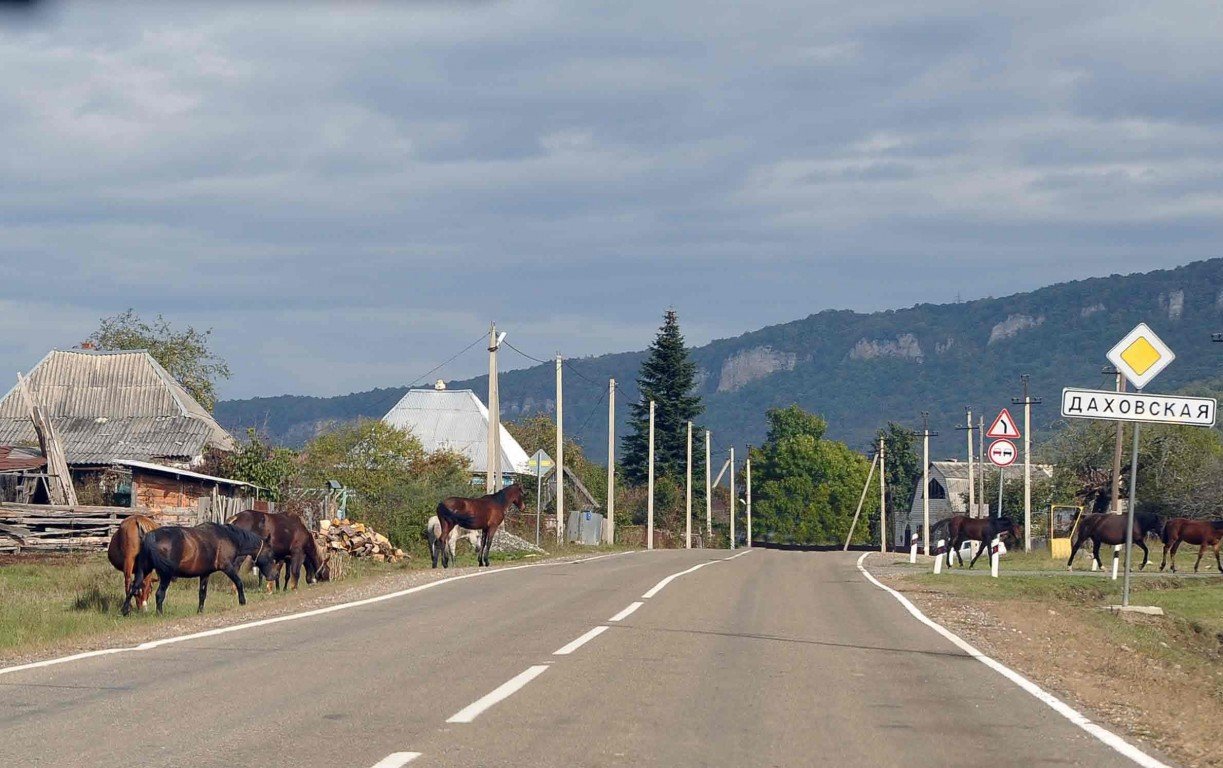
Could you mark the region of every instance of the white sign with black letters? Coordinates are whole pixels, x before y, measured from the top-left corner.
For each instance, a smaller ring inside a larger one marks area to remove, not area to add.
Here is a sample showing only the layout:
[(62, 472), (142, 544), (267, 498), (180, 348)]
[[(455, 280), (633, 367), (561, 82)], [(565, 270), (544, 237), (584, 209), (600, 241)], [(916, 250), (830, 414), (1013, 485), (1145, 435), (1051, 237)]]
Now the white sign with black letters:
[(1216, 422), (1217, 401), (1212, 398), (1066, 388), (1062, 395), (1061, 415), (1066, 418), (1077, 418), (1154, 423), (1178, 424), (1212, 428)]

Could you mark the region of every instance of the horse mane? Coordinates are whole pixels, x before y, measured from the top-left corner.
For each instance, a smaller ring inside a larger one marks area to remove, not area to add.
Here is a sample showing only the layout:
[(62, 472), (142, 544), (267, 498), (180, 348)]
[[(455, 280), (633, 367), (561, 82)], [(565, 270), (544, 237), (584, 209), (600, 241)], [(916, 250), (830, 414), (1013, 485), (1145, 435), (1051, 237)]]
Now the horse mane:
[(257, 535), (247, 530), (231, 524), (220, 525), (222, 524), (209, 523), (208, 525), (216, 526), (218, 533), (231, 539), (240, 551), (255, 549), (261, 546), (263, 540)]

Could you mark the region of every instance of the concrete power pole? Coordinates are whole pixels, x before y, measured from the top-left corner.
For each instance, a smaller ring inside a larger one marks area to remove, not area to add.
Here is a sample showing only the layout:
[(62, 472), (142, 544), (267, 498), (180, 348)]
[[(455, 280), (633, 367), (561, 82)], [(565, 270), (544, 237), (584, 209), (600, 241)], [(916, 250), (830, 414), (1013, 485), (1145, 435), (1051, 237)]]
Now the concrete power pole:
[(1023, 399), (1012, 399), (1012, 404), (1022, 404), (1024, 408), (1024, 431), (1023, 435), (1024, 455), (1024, 509), (1025, 551), (1030, 552), (1032, 548), (1031, 543), (1031, 442), (1032, 438), (1031, 425), (1031, 407), (1042, 403), (1041, 398), (1032, 398), (1029, 392), (1030, 376), (1025, 374), (1021, 376)]
[(745, 461), (745, 486), (746, 502), (745, 506), (746, 520), (746, 548), (750, 549), (752, 546), (752, 488), (750, 446), (748, 448), (748, 457)]
[(607, 544), (612, 545), (615, 541), (615, 403), (616, 383), (614, 378), (609, 380), (608, 444), (607, 493), (607, 502), (606, 506), (607, 516)]
[(968, 517), (976, 517), (976, 486), (974, 476), (974, 454), (973, 433), (975, 429), (972, 419), (972, 413), (971, 408), (966, 407), (966, 426), (956, 428), (966, 432), (967, 438), (968, 460), (968, 482), (969, 488)]
[(654, 478), (655, 446), (655, 400), (649, 400), (649, 420), (648, 473), (647, 525), (647, 549), (651, 551), (654, 547)]
[(928, 424), (929, 412), (922, 412), (923, 426), (923, 485), (922, 492), (923, 514), (923, 531), (924, 553), (927, 557), (931, 554), (930, 531), (929, 500), (928, 494), (929, 490), (929, 440), (931, 436)]
[(685, 530), (685, 549), (691, 549), (692, 507), (692, 422), (688, 420), (687, 425), (686, 454), (686, 507)]
[(886, 530), (886, 482), (885, 478), (886, 468), (886, 458), (885, 439), (881, 434), (879, 441), (878, 455), (879, 461), (880, 518), (880, 553), (886, 553), (887, 549), (886, 541), (887, 537)]
[[(979, 470), (978, 475), (978, 497), (982, 505), (988, 506), (985, 496), (985, 475), (984, 462), (985, 458), (984, 447), (984, 419), (982, 415), (978, 422), (978, 443), (977, 466)], [(989, 516), (987, 510), (986, 517)]]
[(563, 545), (565, 536), (564, 529), (564, 458), (563, 435), (563, 380), (562, 369), (563, 359), (558, 352), (555, 360), (556, 384), (556, 458), (555, 466), (557, 544)]
[(499, 416), (499, 395), (497, 353), (499, 345), (505, 334), (498, 335), (494, 322), (490, 327), (489, 345), (488, 421), (486, 483), (486, 493), (491, 494), (501, 489), (500, 435)]
[(705, 430), (705, 501), (706, 523), (706, 533), (705, 546), (708, 547), (712, 539), (712, 499), (711, 476), (711, 431)]
[(730, 516), (729, 524), (730, 536), (730, 550), (736, 549), (735, 534), (736, 502), (735, 477), (735, 465), (734, 448), (730, 447), (729, 470), (730, 504), (729, 508)]

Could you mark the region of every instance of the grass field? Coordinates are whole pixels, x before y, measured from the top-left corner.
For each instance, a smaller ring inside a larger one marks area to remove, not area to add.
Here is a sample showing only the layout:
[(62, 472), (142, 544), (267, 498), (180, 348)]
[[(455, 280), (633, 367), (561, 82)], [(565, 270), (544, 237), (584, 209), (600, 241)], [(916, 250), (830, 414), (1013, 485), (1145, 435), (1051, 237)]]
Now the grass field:
[[(0, 559), (0, 653), (35, 653), (67, 643), (116, 632), (130, 633), (133, 626), (155, 626), (197, 615), (198, 578), (175, 580), (167, 594), (164, 616), (156, 615), (152, 596), (149, 612), (120, 616), (123, 599), (123, 576), (110, 565), (104, 553), (47, 556), (6, 556)], [(239, 606), (226, 577), (218, 572), (211, 577), (205, 611), (207, 615), (229, 614), (292, 599), (283, 593), (268, 594), (257, 586), (253, 573), (244, 578), (248, 607)], [(353, 558), (346, 562), (343, 581), (312, 587), (310, 593), (316, 595), (345, 588), (349, 584), (410, 570), (430, 568), (429, 559), (419, 557), (393, 565)], [(455, 567), (476, 566), (474, 554), (460, 548)], [(538, 556), (491, 554), (493, 564)], [(591, 547), (564, 549), (550, 556), (592, 552)]]

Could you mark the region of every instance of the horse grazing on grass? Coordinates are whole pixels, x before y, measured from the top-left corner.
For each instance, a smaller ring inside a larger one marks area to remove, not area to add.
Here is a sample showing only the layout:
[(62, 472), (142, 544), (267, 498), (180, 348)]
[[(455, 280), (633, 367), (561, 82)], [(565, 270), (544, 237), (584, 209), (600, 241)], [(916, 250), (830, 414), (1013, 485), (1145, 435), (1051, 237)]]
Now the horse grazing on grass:
[[(451, 528), (450, 534), (446, 540), (445, 547), (452, 561), (455, 557), (455, 549), (457, 541), (460, 537), (466, 538), (474, 549), (479, 548), (479, 536), (478, 532), (464, 529), (456, 525)], [(441, 538), (442, 524), (437, 515), (430, 517), (427, 523), (426, 532), (432, 559), (432, 567), (436, 568), (441, 548), (436, 545)]]
[(1172, 518), (1165, 523), (1161, 536), (1164, 547), (1160, 570), (1163, 571), (1169, 559), (1169, 548), (1171, 556), (1171, 572), (1176, 573), (1175, 556), (1181, 542), (1201, 546), (1193, 570), (1197, 572), (1202, 558), (1208, 548), (1213, 550), (1219, 570), (1223, 573), (1223, 563), (1220, 559), (1220, 547), (1223, 542), (1223, 521), (1196, 521), (1184, 518)]
[[(262, 512), (254, 510), (244, 510), (229, 520), (230, 524), (251, 532), (265, 541), (284, 576), (283, 590), (289, 589), (291, 575), (293, 590), (298, 587), (302, 566), (306, 566), (306, 582), (311, 583), (329, 580), (329, 570), (314, 537), (301, 519), (295, 514)], [(282, 588), (278, 577), (275, 584), (278, 589)], [(272, 591), (272, 582), (268, 583), (268, 591)]]
[(960, 549), (963, 543), (969, 541), (979, 541), (981, 545), (969, 565), (970, 569), (994, 539), (1002, 535), (1010, 535), (1013, 541), (1019, 541), (1022, 536), (1022, 529), (1008, 517), (990, 518), (973, 518), (963, 515), (955, 515), (950, 518), (939, 522), (933, 527), (932, 532), (943, 525), (948, 525), (950, 544), (946, 554), (948, 567), (952, 566), (952, 557), (953, 551), (963, 567), (963, 559)]
[(147, 574), (156, 571), (160, 581), (156, 596), (157, 613), (162, 614), (166, 593), (172, 580), (181, 577), (200, 577), (198, 613), (203, 611), (209, 578), (213, 572), (222, 571), (236, 587), (240, 605), (246, 605), (244, 589), (237, 572), (237, 564), (249, 555), (267, 579), (273, 582), (277, 577), (273, 555), (263, 539), (252, 533), (232, 525), (206, 523), (193, 527), (165, 526), (145, 534), (136, 563), (134, 582), (128, 592), (121, 611), (126, 617), (130, 612), (130, 605)]
[[(137, 559), (144, 536), (159, 527), (158, 523), (151, 518), (143, 515), (135, 514), (126, 518), (119, 526), (108, 545), (108, 558), (110, 563), (124, 575), (124, 594), (126, 595), (131, 589)], [(150, 571), (145, 575), (137, 600), (137, 607), (141, 610), (146, 610), (152, 587), (152, 578), (154, 574)]]
[[(1068, 569), (1073, 570), (1073, 561), (1080, 547), (1089, 539), (1093, 542), (1093, 558), (1098, 567), (1103, 568), (1099, 555), (1101, 545), (1122, 545), (1126, 544), (1127, 516), (1109, 513), (1094, 513), (1081, 516), (1075, 535), (1070, 556), (1067, 563)], [(1139, 512), (1135, 514), (1132, 536), (1133, 544), (1143, 551), (1143, 560), (1138, 570), (1144, 569), (1149, 560), (1149, 552), (1144, 540), (1147, 535), (1160, 531), (1160, 519), (1155, 514)]]
[(434, 566), (436, 568), (437, 552), (440, 548), (443, 567), (448, 569), (452, 553), (442, 545), (448, 541), (452, 528), (459, 526), (482, 533), (482, 538), (477, 550), (479, 566), (489, 566), (489, 553), (494, 535), (504, 520), (506, 512), (511, 505), (516, 506), (520, 512), (524, 511), (524, 492), (521, 484), (515, 483), (495, 493), (478, 498), (449, 497), (440, 502), (436, 510), (441, 526), (440, 536), (432, 542)]

